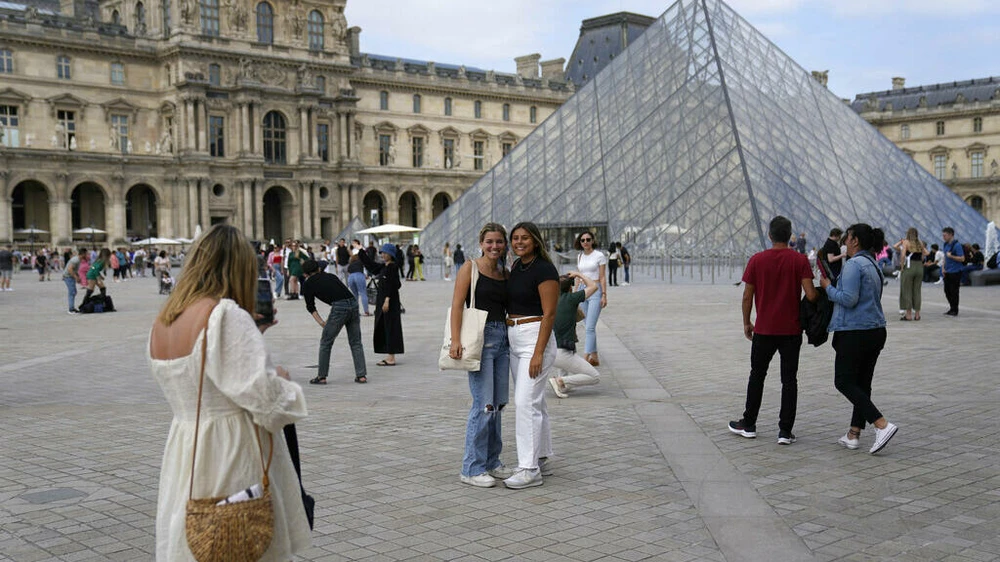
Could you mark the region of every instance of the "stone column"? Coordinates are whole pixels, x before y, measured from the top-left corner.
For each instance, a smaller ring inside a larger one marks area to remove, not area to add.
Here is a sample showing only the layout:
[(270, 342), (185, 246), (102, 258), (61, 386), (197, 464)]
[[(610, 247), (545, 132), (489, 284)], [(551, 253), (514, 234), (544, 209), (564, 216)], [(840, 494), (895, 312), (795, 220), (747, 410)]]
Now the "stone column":
[(346, 142), (347, 133), (346, 128), (346, 114), (342, 113), (337, 113), (338, 119), (338, 156), (340, 161), (347, 159)]
[(208, 126), (208, 108), (205, 98), (200, 98), (197, 100), (198, 106), (198, 118), (199, 122), (198, 133), (199, 151), (204, 152), (208, 152), (207, 136)]
[[(108, 240), (115, 245), (126, 240), (126, 230), (125, 203), (120, 193), (114, 193), (111, 198), (110, 211), (110, 225), (105, 225), (108, 232)], [(108, 212), (106, 204), (106, 213)]]
[(157, 201), (157, 234), (162, 237), (175, 238), (173, 219), (173, 207), (161, 200)]
[[(353, 219), (354, 215), (360, 217), (363, 211), (363, 186), (360, 184), (350, 184), (350, 190), (351, 194), (350, 199), (350, 207), (349, 220)], [(364, 221), (367, 217), (361, 217)]]
[(252, 183), (249, 179), (242, 182), (241, 190), (242, 196), (242, 210), (243, 220), (242, 227), (245, 234), (249, 237), (253, 232), (253, 192)]
[(187, 231), (189, 223), (188, 216), (188, 211), (189, 207), (186, 203), (186, 187), (182, 179), (175, 176), (171, 181), (173, 185), (171, 190), (174, 215), (174, 237), (182, 237), (191, 238), (191, 233)]
[(194, 102), (191, 98), (186, 98), (184, 101), (184, 114), (186, 129), (186, 146), (189, 151), (196, 151), (196, 130), (195, 125)]
[[(264, 185), (257, 180), (253, 180), (252, 187), (253, 198), (252, 198), (255, 215), (254, 216), (254, 237), (263, 239), (264, 235), (263, 214), (263, 205)], [(276, 240), (276, 244), (281, 242)]]
[(186, 179), (187, 189), (187, 201), (189, 220), (189, 238), (193, 238), (199, 219), (199, 213), (198, 209), (199, 201), (198, 195), (197, 180), (193, 179)]
[(427, 226), (432, 221), (433, 207), (433, 193), (431, 189), (425, 189), (421, 197), (422, 199), (417, 220), (418, 227), (422, 228)]
[(312, 219), (312, 209), (311, 182), (299, 182), (300, 192), (301, 209), (302, 213), (300, 218), (302, 232), (302, 236), (306, 239), (312, 239)]
[(200, 221), (203, 231), (207, 230), (211, 225), (209, 206), (209, 202), (210, 178), (201, 178), (198, 180), (199, 186), (199, 195)]
[(5, 170), (0, 170), (0, 243), (4, 243), (12, 241), (13, 228), (12, 227), (12, 199), (8, 193), (8, 185), (9, 173)]
[(253, 122), (253, 131), (252, 148), (251, 153), (255, 155), (262, 155), (263, 150), (262, 135), (262, 116), (258, 115), (260, 110), (260, 104), (255, 103), (251, 105), (252, 112), (250, 117)]
[(246, 154), (251, 152), (250, 147), (250, 129), (248, 105), (247, 103), (241, 103), (239, 107), (240, 111), (240, 123), (241, 139), (240, 154)]
[(300, 106), (299, 109), (300, 120), (299, 141), (300, 145), (299, 149), (298, 160), (301, 162), (304, 158), (308, 158), (311, 154), (309, 140), (309, 123), (308, 108), (305, 106)]
[(382, 223), (388, 223), (399, 224), (399, 196), (398, 189), (394, 188), (387, 191), (386, 196), (385, 215), (387, 216), (382, 217)]
[(351, 184), (338, 183), (337, 187), (340, 195), (340, 209), (341, 231), (347, 223), (354, 217), (350, 213), (350, 194)]
[(312, 188), (312, 230), (315, 238), (323, 239), (323, 235), (321, 225), (320, 211), (319, 194), (321, 187), (314, 184)]
[(354, 160), (358, 159), (358, 149), (353, 134), (355, 126), (355, 115), (353, 112), (349, 112), (346, 118), (347, 128), (346, 126), (345, 136), (347, 144), (347, 151), (349, 159)]

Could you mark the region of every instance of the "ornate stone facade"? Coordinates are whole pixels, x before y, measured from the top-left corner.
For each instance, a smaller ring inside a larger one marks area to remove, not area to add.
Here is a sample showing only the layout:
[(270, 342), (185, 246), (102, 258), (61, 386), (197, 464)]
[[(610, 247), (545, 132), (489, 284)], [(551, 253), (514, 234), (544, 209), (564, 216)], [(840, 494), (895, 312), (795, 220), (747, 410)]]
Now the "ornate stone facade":
[(0, 7), (0, 242), (24, 239), (24, 229), (47, 230), (38, 238), (61, 245), (90, 235), (75, 231), (91, 227), (108, 232), (96, 239), (117, 243), (136, 236), (192, 237), (196, 228), (224, 221), (240, 226), (251, 238), (263, 240), (293, 237), (308, 240), (331, 238), (352, 218), (424, 226), (568, 98), (573, 90), (558, 71), (542, 77), (529, 68), (518, 75), (360, 53), (358, 27), (349, 28), (344, 15), (346, 0), (149, 0), (61, 1), (58, 12), (49, 0), (22, 0), (32, 5)]
[(1000, 222), (1000, 78), (996, 77), (907, 88), (903, 77), (892, 78), (893, 90), (859, 94), (851, 105), (860, 115), (989, 220)]

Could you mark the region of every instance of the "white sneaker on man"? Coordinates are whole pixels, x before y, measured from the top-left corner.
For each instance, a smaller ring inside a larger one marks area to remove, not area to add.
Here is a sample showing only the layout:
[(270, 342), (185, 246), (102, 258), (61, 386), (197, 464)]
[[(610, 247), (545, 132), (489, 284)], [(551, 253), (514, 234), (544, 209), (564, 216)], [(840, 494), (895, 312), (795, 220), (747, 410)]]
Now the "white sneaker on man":
[(538, 468), (532, 469), (522, 468), (518, 468), (514, 475), (503, 481), (506, 487), (512, 489), (522, 489), (530, 487), (541, 486), (543, 483), (541, 472)]
[(461, 482), (477, 487), (486, 488), (493, 487), (496, 483), (496, 479), (488, 473), (483, 473), (478, 475), (472, 476), (461, 475), (460, 478)]
[(494, 468), (489, 470), (488, 473), (489, 475), (498, 480), (504, 480), (512, 476), (515, 472), (514, 470), (507, 467), (501, 463), (501, 464)]
[(886, 427), (882, 429), (875, 427), (875, 440), (873, 445), (870, 450), (870, 454), (875, 454), (884, 448), (896, 433), (898, 429), (896, 425), (888, 421)]
[(855, 438), (853, 440), (850, 436), (850, 432), (838, 439), (838, 444), (848, 449), (855, 450), (859, 448), (859, 439)]

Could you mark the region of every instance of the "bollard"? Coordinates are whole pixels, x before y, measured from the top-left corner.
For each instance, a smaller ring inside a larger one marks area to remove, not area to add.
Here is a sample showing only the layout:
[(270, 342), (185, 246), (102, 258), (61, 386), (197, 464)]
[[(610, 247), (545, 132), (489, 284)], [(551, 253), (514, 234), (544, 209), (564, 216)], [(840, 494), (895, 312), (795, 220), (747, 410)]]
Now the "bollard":
[(699, 256), (699, 281), (703, 282), (704, 280), (704, 256), (702, 255), (703, 256)]
[(714, 285), (715, 283), (715, 271), (716, 261), (714, 257), (712, 259), (712, 263), (710, 268), (711, 270), (711, 284)]
[(673, 265), (672, 254), (669, 258), (669, 281), (672, 285), (673, 281)]

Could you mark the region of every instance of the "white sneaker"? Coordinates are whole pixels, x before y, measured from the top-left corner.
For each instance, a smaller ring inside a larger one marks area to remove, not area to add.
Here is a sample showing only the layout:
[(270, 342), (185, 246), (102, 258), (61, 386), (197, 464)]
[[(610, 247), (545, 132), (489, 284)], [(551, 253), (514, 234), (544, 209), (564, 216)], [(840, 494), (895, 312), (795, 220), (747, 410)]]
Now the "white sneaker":
[(628, 282), (624, 282), (620, 285), (624, 286), (628, 286), (631, 284)]
[(859, 439), (852, 439), (850, 436), (850, 432), (838, 439), (838, 444), (848, 449), (855, 450), (859, 448)]
[(472, 476), (461, 475), (460, 478), (461, 482), (467, 484), (477, 487), (486, 488), (494, 487), (496, 484), (496, 479), (488, 473), (483, 473), (478, 475)]
[(512, 489), (522, 489), (530, 487), (541, 486), (543, 482), (541, 473), (539, 469), (533, 469), (519, 468), (515, 474), (504, 481), (506, 487)]
[(549, 377), (548, 381), (553, 390), (555, 395), (559, 398), (567, 398), (568, 394), (562, 389), (560, 389), (560, 385), (555, 377)]
[(883, 429), (875, 428), (875, 440), (873, 445), (870, 450), (870, 454), (875, 454), (884, 448), (896, 433), (898, 429), (896, 425), (888, 421), (886, 427)]
[(502, 464), (501, 464), (496, 467), (488, 471), (488, 475), (496, 479), (500, 480), (504, 480), (512, 476), (515, 472), (514, 470), (509, 468)]
[(539, 457), (539, 470), (542, 476), (553, 476), (552, 460), (548, 457)]

